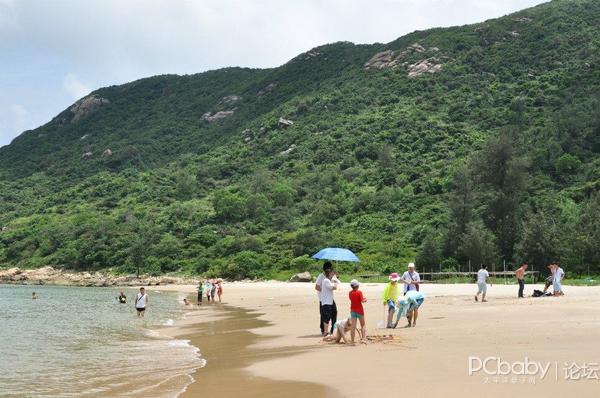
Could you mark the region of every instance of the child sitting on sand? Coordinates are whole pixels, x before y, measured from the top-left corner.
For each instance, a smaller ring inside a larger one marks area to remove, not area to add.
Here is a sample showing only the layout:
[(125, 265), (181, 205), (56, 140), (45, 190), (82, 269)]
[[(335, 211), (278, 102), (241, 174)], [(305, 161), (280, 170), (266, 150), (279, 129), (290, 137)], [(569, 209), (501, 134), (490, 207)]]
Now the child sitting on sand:
[(357, 280), (353, 279), (350, 283), (352, 289), (349, 293), (349, 297), (351, 305), (350, 312), (351, 310), (351, 340), (353, 344), (355, 340), (355, 332), (357, 329), (357, 319), (360, 323), (361, 327), (360, 334), (361, 338), (361, 342), (366, 342), (366, 330), (363, 303), (366, 303), (366, 298), (364, 298), (362, 291), (359, 290), (359, 283)]

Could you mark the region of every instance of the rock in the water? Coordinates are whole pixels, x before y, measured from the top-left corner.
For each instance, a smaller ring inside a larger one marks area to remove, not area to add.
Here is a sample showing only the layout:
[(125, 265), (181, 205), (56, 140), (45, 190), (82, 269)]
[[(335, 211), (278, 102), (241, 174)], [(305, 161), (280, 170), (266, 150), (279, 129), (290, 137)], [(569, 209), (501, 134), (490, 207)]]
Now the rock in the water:
[(290, 282), (312, 282), (312, 277), (310, 273), (308, 272), (304, 272), (296, 274), (290, 278)]
[(286, 119), (282, 117), (280, 117), (278, 121), (278, 126), (281, 127), (288, 127), (293, 125), (294, 123), (293, 121)]
[(209, 112), (207, 112), (202, 115), (202, 119), (210, 123), (215, 122), (230, 116), (234, 114), (234, 113), (233, 109), (229, 111), (219, 111), (213, 114)]
[(72, 106), (71, 106), (70, 110), (73, 114), (71, 121), (73, 123), (77, 122), (82, 118), (94, 112), (101, 107), (101, 106), (110, 102), (108, 99), (102, 98), (95, 95), (90, 95), (79, 100)]

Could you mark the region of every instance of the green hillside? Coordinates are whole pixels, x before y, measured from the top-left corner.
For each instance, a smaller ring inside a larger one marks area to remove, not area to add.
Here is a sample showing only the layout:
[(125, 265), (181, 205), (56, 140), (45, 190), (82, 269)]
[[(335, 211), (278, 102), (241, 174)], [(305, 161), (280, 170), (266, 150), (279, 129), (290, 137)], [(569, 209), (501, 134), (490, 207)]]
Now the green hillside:
[(449, 270), (461, 264), (530, 262), (537, 269), (552, 260), (560, 260), (570, 272), (600, 272), (600, 2), (589, 0), (558, 0), (476, 25), (413, 32), (388, 44), (359, 45), (343, 42), (317, 47), (274, 69), (229, 68), (188, 76), (165, 75), (100, 89), (71, 106), (41, 128), (25, 132), (0, 150), (0, 266), (28, 268), (50, 265), (77, 270), (111, 269), (116, 272), (149, 272), (217, 273), (228, 278), (259, 277), (314, 269), (319, 265), (305, 257), (324, 246), (344, 246), (356, 251), (363, 262), (344, 266), (346, 272), (388, 272), (415, 257), (421, 270), (440, 265)]

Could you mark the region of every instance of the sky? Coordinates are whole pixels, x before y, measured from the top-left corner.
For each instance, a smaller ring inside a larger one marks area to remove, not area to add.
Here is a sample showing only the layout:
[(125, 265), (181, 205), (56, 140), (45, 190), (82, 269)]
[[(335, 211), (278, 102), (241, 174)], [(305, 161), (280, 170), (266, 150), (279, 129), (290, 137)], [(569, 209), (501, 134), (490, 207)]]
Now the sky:
[(228, 66), (263, 67), (279, 66), (299, 54), (319, 45), (339, 41), (351, 41), (357, 43), (389, 42), (415, 30), (473, 23), (500, 16), (544, 2), (544, 0), (0, 0), (0, 146), (6, 145), (21, 132), (43, 125), (78, 99), (101, 87), (123, 83), (158, 74), (191, 74)]

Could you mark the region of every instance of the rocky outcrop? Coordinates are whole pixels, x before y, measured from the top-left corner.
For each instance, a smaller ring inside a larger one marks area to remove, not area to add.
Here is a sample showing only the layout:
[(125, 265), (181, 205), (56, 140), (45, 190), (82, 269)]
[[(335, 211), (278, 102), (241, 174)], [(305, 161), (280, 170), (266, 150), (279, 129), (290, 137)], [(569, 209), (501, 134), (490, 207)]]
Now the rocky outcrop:
[(531, 21), (532, 19), (528, 17), (524, 16), (523, 17), (519, 17), (514, 19), (515, 22), (520, 22), (522, 23)]
[(228, 111), (219, 111), (213, 114), (209, 112), (207, 112), (202, 115), (202, 119), (210, 123), (216, 122), (223, 119), (228, 117), (234, 114), (234, 110), (230, 110)]
[(86, 140), (89, 136), (89, 134), (86, 134), (82, 136), (81, 135), (80, 140)]
[(408, 77), (416, 77), (426, 73), (434, 73), (440, 71), (442, 67), (442, 63), (436, 63), (438, 60), (435, 58), (429, 58), (408, 66)]
[(223, 104), (229, 104), (234, 103), (240, 100), (241, 100), (241, 96), (235, 95), (228, 95), (224, 97), (223, 97), (220, 102)]
[(97, 110), (102, 106), (111, 102), (109, 100), (95, 95), (90, 95), (79, 100), (69, 109), (73, 115), (71, 122), (74, 123), (78, 121), (82, 118), (91, 114)]
[(83, 153), (82, 155), (82, 159), (88, 159), (92, 157), (93, 156), (93, 152), (88, 152), (90, 151)]
[(139, 278), (134, 275), (118, 276), (108, 275), (97, 272), (93, 273), (87, 272), (75, 273), (71, 273), (51, 267), (44, 267), (39, 269), (27, 270), (22, 270), (18, 268), (12, 268), (4, 270), (0, 270), (0, 283), (9, 284), (33, 284), (37, 285), (41, 284), (62, 285), (107, 287), (112, 286), (142, 286), (176, 284), (196, 284), (197, 281), (178, 277), (141, 275)]
[(111, 149), (108, 148), (104, 150), (102, 154), (102, 157), (108, 157), (112, 156), (113, 153)]
[(257, 96), (262, 96), (272, 91), (276, 88), (277, 84), (275, 83), (271, 83), (265, 87), (257, 92)]
[(310, 273), (308, 272), (304, 272), (296, 274), (295, 275), (291, 277), (289, 281), (292, 282), (312, 282), (312, 277)]
[(289, 154), (295, 150), (296, 148), (296, 144), (293, 144), (289, 146), (288, 149), (285, 150), (280, 152), (279, 155), (284, 156)]
[(278, 127), (284, 128), (292, 126), (295, 123), (291, 120), (289, 120), (282, 117), (280, 117), (278, 121)]
[[(441, 50), (437, 47), (432, 47), (427, 50), (427, 49), (418, 43), (414, 43), (401, 51), (386, 50), (375, 54), (364, 66), (365, 69), (380, 69), (395, 68), (399, 66), (405, 66), (409, 64), (407, 58), (415, 55), (427, 53), (436, 53)], [(430, 71), (432, 74), (442, 68), (436, 66), (437, 64), (426, 68), (433, 58), (428, 59), (419, 61), (408, 66), (409, 69), (408, 74), (410, 77), (417, 76), (425, 72), (421, 70)], [(412, 69), (416, 67), (414, 71)]]
[(509, 35), (513, 37), (518, 37), (519, 35), (520, 34), (516, 31), (512, 31), (508, 32)]
[(394, 51), (390, 50), (386, 50), (375, 54), (372, 58), (364, 64), (365, 69), (380, 69), (391, 68), (397, 65), (397, 63), (394, 58)]

